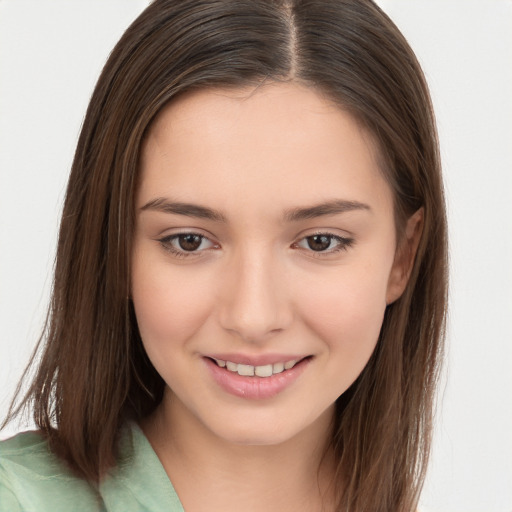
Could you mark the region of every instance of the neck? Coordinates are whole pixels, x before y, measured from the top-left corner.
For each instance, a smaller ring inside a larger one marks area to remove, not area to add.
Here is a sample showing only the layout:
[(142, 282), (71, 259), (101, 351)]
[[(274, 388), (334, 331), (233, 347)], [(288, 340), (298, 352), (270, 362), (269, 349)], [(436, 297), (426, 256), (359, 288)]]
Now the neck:
[(201, 512), (205, 510), (222, 510), (226, 512), (243, 510), (248, 512), (265, 510), (269, 512), (328, 510), (332, 509), (332, 489), (329, 485), (333, 472), (333, 460), (325, 453), (331, 427), (332, 409), (327, 411), (311, 425), (292, 438), (278, 444), (268, 445), (256, 445), (236, 444), (217, 436), (209, 430), (169, 391), (154, 414), (144, 421), (142, 427), (176, 490), (186, 512)]

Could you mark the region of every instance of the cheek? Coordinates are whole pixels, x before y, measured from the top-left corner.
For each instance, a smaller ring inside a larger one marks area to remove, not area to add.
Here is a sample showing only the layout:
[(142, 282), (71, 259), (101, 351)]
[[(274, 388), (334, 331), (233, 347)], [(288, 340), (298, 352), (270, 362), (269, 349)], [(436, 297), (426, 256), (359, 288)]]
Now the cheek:
[(364, 367), (376, 345), (382, 324), (386, 305), (385, 299), (386, 293), (387, 273), (369, 266), (362, 266), (358, 268), (343, 268), (315, 287), (309, 287), (313, 292), (300, 296), (302, 316), (311, 331), (327, 345), (329, 356), (349, 371), (353, 367), (356, 376)]
[(200, 327), (207, 317), (210, 309), (210, 304), (205, 293), (201, 294), (197, 293), (198, 279), (167, 265), (160, 265), (153, 261), (146, 261), (140, 258), (136, 258), (132, 269), (132, 298), (140, 334), (150, 359), (164, 357), (166, 352), (171, 351), (179, 345), (186, 343)]

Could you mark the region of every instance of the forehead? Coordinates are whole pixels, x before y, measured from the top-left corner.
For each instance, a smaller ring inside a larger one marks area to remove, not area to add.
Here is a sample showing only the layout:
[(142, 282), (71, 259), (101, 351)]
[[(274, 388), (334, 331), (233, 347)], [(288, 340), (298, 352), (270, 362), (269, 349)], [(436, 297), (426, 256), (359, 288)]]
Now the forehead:
[[(214, 88), (187, 91), (171, 101), (159, 114), (150, 127), (149, 138), (167, 137), (170, 133), (181, 136), (196, 135), (199, 122), (203, 130), (208, 131), (209, 136), (216, 136), (220, 139), (229, 134), (229, 129), (243, 130), (248, 129), (252, 140), (257, 141), (258, 135), (263, 136), (273, 125), (277, 128), (281, 126), (287, 128), (287, 135), (302, 135), (309, 138), (318, 129), (326, 131), (342, 124), (350, 131), (365, 139), (373, 152), (376, 148), (372, 137), (355, 118), (319, 90), (296, 83), (279, 83), (271, 82), (257, 86)], [(293, 118), (293, 128), (290, 122)], [(222, 127), (222, 131), (217, 130)]]
[(228, 195), (236, 190), (248, 200), (257, 198), (259, 193), (283, 207), (294, 207), (295, 203), (320, 202), (328, 196), (359, 196), (345, 198), (366, 202), (375, 195), (391, 195), (379, 169), (376, 148), (372, 138), (353, 117), (316, 90), (295, 84), (268, 84), (254, 88), (228, 89), (212, 89), (189, 92), (169, 104), (159, 115), (151, 127), (143, 147), (141, 162), (140, 200), (148, 199), (151, 194), (168, 194), (181, 200), (205, 199), (228, 204), (234, 199)]

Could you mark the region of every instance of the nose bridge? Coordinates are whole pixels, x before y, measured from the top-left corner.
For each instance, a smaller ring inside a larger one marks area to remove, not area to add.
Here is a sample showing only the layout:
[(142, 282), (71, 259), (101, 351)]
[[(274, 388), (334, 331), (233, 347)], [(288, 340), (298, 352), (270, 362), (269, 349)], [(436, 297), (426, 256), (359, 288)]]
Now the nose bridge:
[(230, 260), (224, 285), (223, 298), (221, 305), (221, 323), (224, 328), (235, 333), (246, 341), (257, 342), (262, 341), (267, 338), (269, 334), (277, 332), (287, 327), (291, 319), (291, 306), (288, 296), (284, 272), (270, 247), (262, 248), (261, 246), (256, 250), (250, 247), (240, 248)]

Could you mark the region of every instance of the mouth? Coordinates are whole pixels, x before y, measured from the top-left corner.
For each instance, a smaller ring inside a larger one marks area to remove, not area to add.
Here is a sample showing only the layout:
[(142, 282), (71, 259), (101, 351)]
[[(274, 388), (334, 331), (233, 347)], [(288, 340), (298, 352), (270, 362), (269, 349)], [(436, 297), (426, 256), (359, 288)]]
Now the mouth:
[[(226, 392), (237, 397), (252, 400), (260, 400), (273, 398), (293, 386), (305, 371), (312, 359), (312, 355), (303, 357), (299, 356), (263, 356), (259, 358), (246, 357), (239, 355), (220, 355), (205, 356), (204, 360), (214, 381)], [(260, 364), (250, 365), (251, 362)]]
[(297, 359), (291, 359), (271, 364), (261, 365), (256, 366), (254, 365), (238, 363), (232, 361), (208, 357), (208, 359), (214, 362), (219, 368), (223, 368), (228, 371), (244, 377), (256, 377), (265, 379), (292, 369), (298, 364), (312, 357), (312, 355)]

